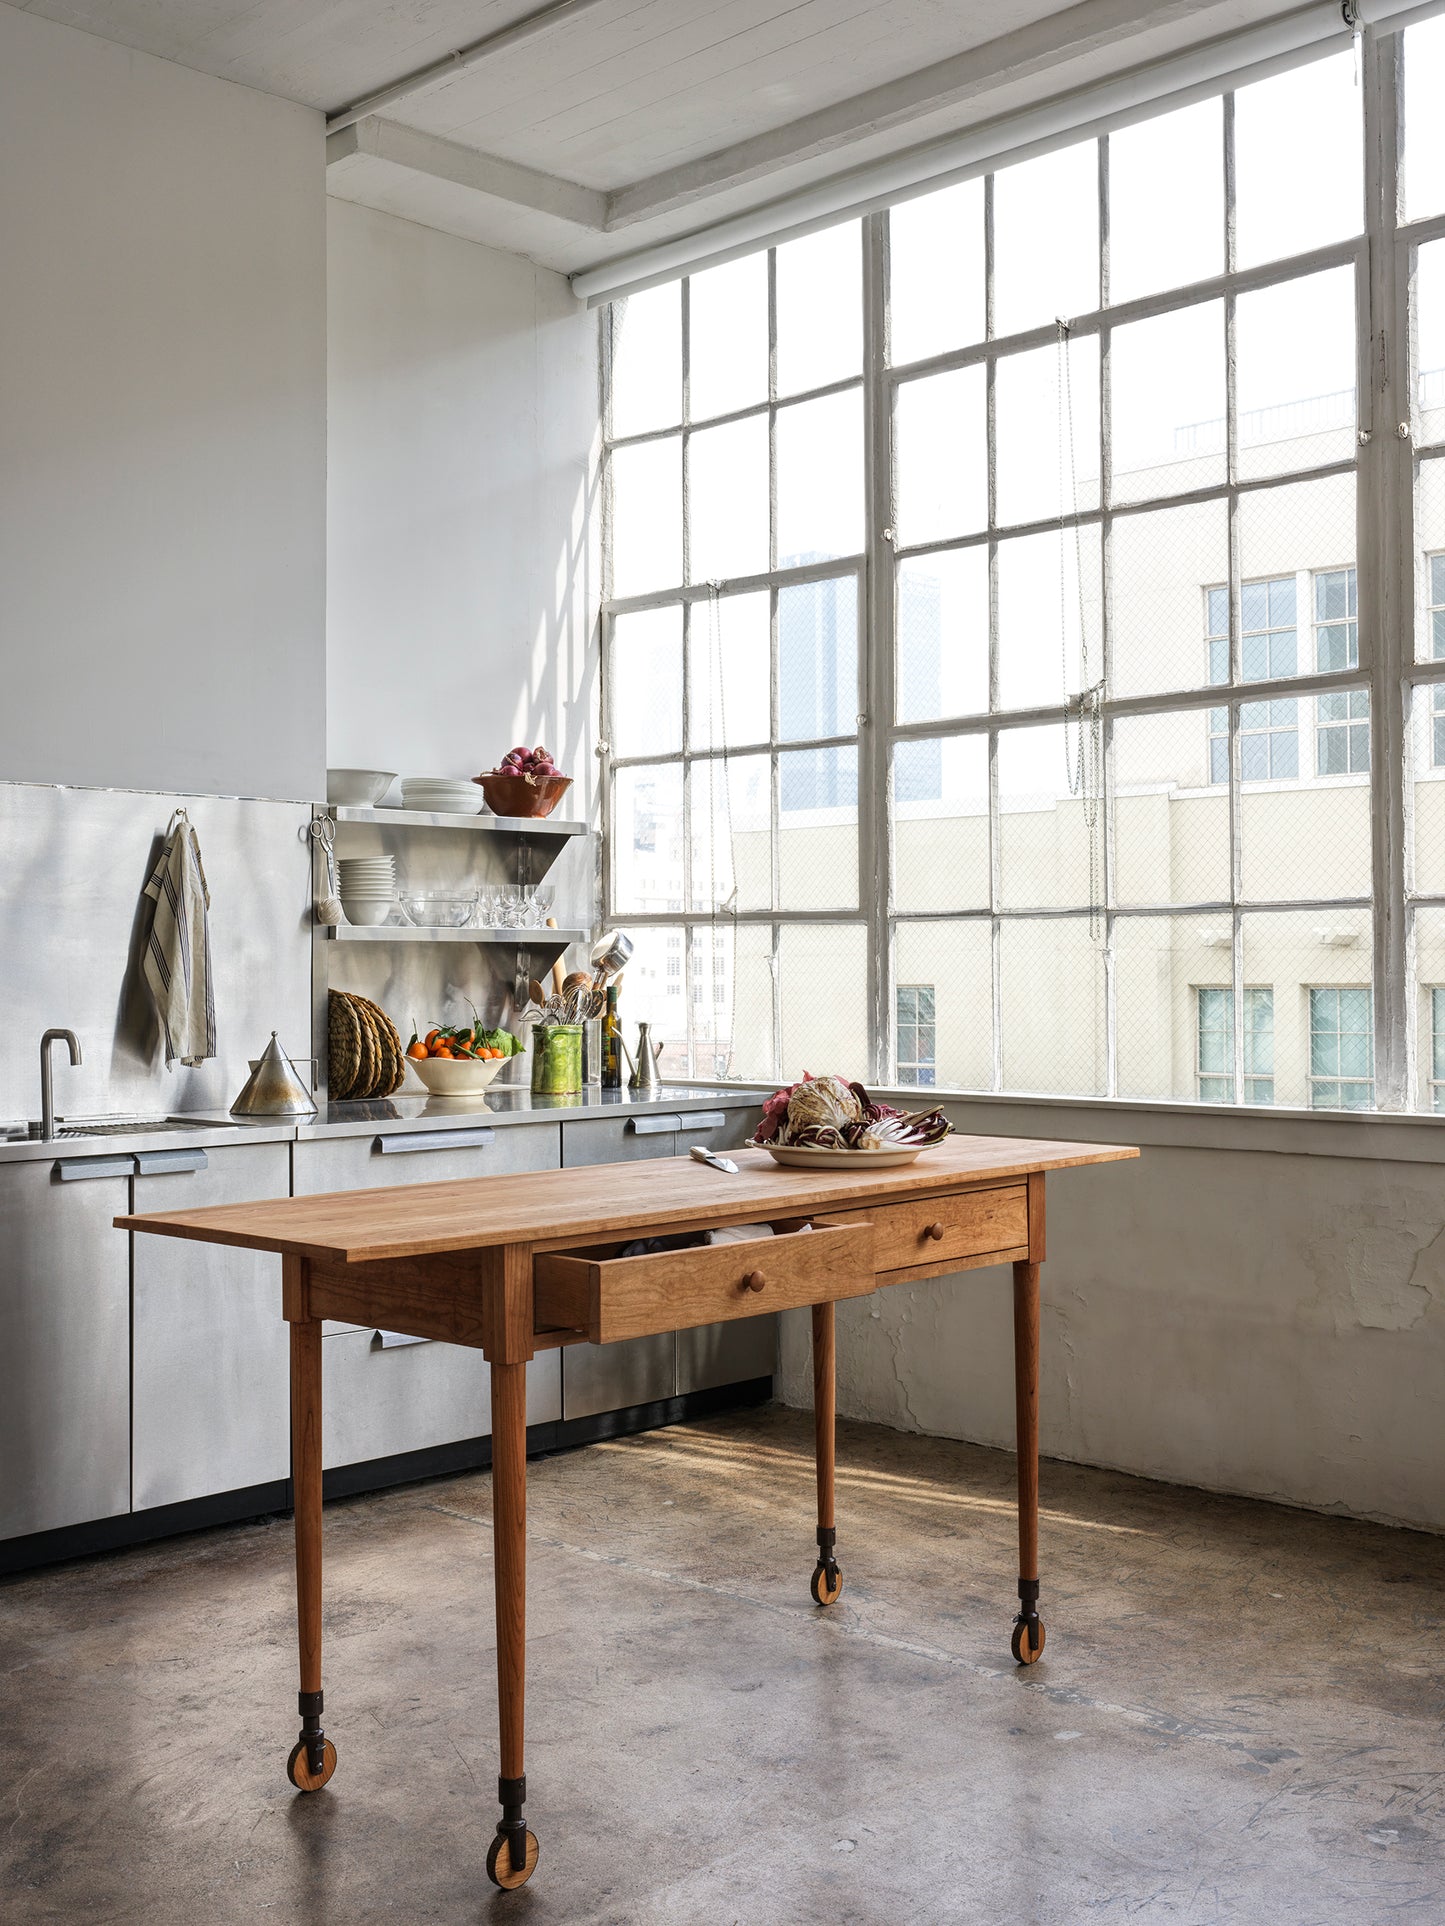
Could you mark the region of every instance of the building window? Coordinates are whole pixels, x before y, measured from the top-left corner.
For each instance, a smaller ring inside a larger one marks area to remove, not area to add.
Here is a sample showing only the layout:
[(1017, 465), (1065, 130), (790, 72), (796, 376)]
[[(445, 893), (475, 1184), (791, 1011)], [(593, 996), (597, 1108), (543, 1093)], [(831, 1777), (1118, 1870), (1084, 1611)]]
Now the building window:
[[(1322, 776), (1367, 773), (1370, 767), (1369, 691), (1360, 689), (1322, 695), (1316, 699), (1316, 773)], [(1323, 673), (1359, 667), (1356, 571), (1353, 567), (1316, 572), (1313, 578), (1316, 668)]]
[[(1198, 1097), (1201, 1102), (1228, 1103), (1234, 1102), (1234, 999), (1232, 989), (1199, 987), (1196, 991)], [(1246, 988), (1244, 995), (1244, 1102), (1251, 1104), (1274, 1103), (1274, 1029), (1273, 990), (1269, 988)]]
[[(1445, 554), (1433, 554), (1428, 557), (1427, 610), (1431, 657), (1436, 660), (1445, 659)], [(1445, 766), (1445, 683), (1435, 683), (1431, 690), (1432, 740), (1432, 764), (1436, 767)]]
[[(1256, 681), (1293, 676), (1298, 672), (1297, 589), (1294, 575), (1244, 582), (1241, 588), (1241, 679)], [(1293, 698), (1243, 704), (1240, 713), (1241, 780), (1248, 781), (1292, 779), (1298, 775), (1297, 706)], [(1228, 588), (1212, 587), (1207, 591), (1208, 663), (1210, 684), (1228, 684), (1230, 677)], [(1209, 711), (1210, 782), (1228, 782), (1228, 709), (1218, 708)]]
[(934, 986), (899, 985), (896, 994), (897, 1065), (899, 1083), (908, 1085), (931, 1086), (936, 1083), (936, 1027)]
[(1370, 1109), (1374, 1103), (1373, 1022), (1372, 997), (1369, 988), (1310, 987), (1309, 992), (1310, 1038), (1310, 1105), (1315, 1108), (1342, 1109)]
[(1431, 1009), (1431, 1062), (1428, 1082), (1429, 1092), (1429, 1108), (1436, 1113), (1445, 1113), (1445, 989), (1437, 986), (1430, 989)]

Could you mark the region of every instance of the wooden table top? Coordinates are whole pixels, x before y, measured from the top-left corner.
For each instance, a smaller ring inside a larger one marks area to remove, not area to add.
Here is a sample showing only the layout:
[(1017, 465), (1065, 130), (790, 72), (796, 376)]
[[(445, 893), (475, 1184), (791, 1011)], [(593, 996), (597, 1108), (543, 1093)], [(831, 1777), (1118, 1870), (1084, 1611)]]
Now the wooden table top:
[(723, 1174), (690, 1158), (673, 1158), (267, 1200), (186, 1211), (119, 1216), (118, 1228), (346, 1263), (615, 1235), (619, 1229), (656, 1234), (684, 1226), (761, 1221), (957, 1189), (968, 1184), (1022, 1179), (1029, 1174), (1138, 1157), (1136, 1147), (953, 1135), (909, 1165), (886, 1170), (799, 1170), (777, 1166), (763, 1149), (731, 1152), (740, 1174)]

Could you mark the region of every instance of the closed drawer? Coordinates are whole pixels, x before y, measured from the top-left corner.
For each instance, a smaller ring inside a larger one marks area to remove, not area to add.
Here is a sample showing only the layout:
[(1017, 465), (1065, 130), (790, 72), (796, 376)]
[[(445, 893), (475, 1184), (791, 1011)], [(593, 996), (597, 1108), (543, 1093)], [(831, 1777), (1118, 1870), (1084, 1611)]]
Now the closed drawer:
[(757, 1315), (762, 1312), (868, 1294), (875, 1288), (872, 1225), (867, 1222), (794, 1232), (767, 1239), (631, 1257), (615, 1256), (616, 1245), (603, 1252), (539, 1253), (534, 1261), (535, 1321), (537, 1330), (577, 1329), (596, 1344)]
[(881, 1273), (1023, 1249), (1028, 1243), (1027, 1185), (1011, 1184), (970, 1192), (870, 1208), (866, 1213), (827, 1213), (828, 1224), (872, 1223), (874, 1232), (874, 1255), (877, 1271)]

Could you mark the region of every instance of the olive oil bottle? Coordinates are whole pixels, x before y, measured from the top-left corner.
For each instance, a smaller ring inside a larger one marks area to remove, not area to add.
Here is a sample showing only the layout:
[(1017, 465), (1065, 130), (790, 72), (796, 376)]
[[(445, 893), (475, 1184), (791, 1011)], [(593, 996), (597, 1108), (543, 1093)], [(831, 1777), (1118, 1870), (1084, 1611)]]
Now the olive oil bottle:
[(602, 1022), (602, 1062), (601, 1083), (603, 1088), (619, 1089), (623, 1087), (621, 1032), (621, 1025), (618, 1007), (619, 999), (619, 984), (615, 982), (607, 987), (605, 1012)]

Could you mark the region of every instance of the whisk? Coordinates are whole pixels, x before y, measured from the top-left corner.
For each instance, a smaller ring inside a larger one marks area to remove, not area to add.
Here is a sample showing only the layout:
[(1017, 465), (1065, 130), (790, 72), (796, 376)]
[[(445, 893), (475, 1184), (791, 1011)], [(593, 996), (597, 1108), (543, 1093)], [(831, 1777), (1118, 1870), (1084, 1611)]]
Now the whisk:
[(313, 818), (310, 828), (311, 837), (324, 854), (327, 882), (325, 890), (318, 890), (315, 899), (315, 911), (318, 922), (323, 925), (338, 926), (343, 922), (343, 908), (339, 898), (334, 849), (334, 825), (329, 815)]

